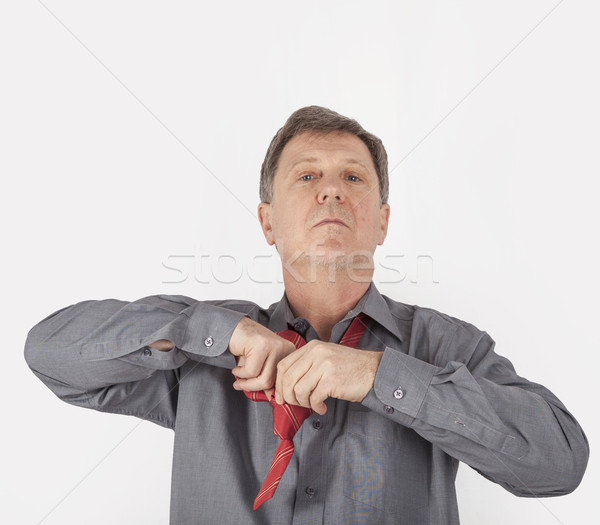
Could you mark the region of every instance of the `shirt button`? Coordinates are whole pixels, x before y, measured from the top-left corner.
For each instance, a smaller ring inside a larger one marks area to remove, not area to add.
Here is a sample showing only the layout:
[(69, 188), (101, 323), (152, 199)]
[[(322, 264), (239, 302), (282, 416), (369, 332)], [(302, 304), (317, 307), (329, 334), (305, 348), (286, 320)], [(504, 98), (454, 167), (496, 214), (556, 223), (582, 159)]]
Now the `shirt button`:
[(310, 497), (312, 497), (315, 495), (316, 491), (314, 488), (309, 486), (305, 490), (306, 494)]
[(145, 347), (143, 351), (143, 355), (146, 356), (151, 356), (152, 354), (152, 352), (150, 348), (149, 347)]
[(207, 348), (208, 347), (212, 346), (214, 342), (213, 338), (210, 336), (204, 340), (204, 343)]
[(318, 419), (313, 421), (312, 425), (315, 430), (319, 430), (322, 426), (322, 422)]
[(396, 399), (400, 399), (404, 397), (404, 392), (401, 387), (398, 387), (393, 393), (393, 394)]
[(384, 412), (387, 414), (392, 414), (394, 412), (394, 408), (388, 405), (385, 405), (384, 408)]
[(298, 318), (293, 324), (294, 330), (298, 332), (299, 333), (304, 333), (308, 327), (308, 323), (305, 319), (301, 318)]

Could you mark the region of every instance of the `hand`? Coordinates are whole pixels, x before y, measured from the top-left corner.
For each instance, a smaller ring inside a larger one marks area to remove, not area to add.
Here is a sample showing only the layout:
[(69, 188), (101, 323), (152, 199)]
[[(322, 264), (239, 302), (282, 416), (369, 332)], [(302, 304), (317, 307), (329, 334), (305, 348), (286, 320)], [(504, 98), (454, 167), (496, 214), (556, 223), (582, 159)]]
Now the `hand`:
[(258, 323), (244, 316), (236, 327), (229, 341), (229, 349), (236, 358), (236, 367), (231, 371), (238, 379), (232, 384), (236, 390), (254, 391), (265, 390), (268, 396), (274, 387), (278, 361), (295, 351), (296, 347), (291, 341), (287, 340)]
[(377, 369), (381, 360), (383, 352), (355, 349), (332, 343), (313, 340), (278, 362), (275, 389), (277, 403), (285, 402), (310, 408), (321, 415), (325, 414), (327, 409), (324, 402), (328, 397), (332, 397), (349, 401), (361, 402), (373, 386)]

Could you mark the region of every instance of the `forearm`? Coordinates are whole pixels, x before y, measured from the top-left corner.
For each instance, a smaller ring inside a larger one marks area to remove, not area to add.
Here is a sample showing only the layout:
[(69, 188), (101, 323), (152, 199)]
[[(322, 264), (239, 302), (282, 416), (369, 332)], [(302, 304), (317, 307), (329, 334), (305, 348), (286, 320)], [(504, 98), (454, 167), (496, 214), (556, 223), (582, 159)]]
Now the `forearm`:
[[(548, 496), (568, 493), (578, 485), (586, 467), (589, 450), (585, 435), (576, 421), (557, 398), (546, 388), (519, 377), (508, 361), (487, 349), (486, 355), (471, 372), (465, 364), (452, 361), (442, 368), (387, 348), (376, 377), (374, 388), (362, 403), (389, 418), (410, 428), (454, 457), (466, 463), (513, 493), (522, 496)], [(479, 343), (480, 348), (476, 352), (484, 352), (483, 345), (489, 345), (491, 340), (487, 335)]]
[(224, 361), (230, 335), (244, 313), (200, 302), (181, 296), (151, 296), (130, 303), (113, 299), (81, 302), (58, 311), (38, 323), (29, 331), (25, 345), (25, 359), (30, 367), (40, 378), (49, 377), (60, 383), (81, 389), (95, 389), (117, 383), (123, 383), (145, 379), (158, 370), (172, 370), (181, 366), (188, 358), (217, 364)]

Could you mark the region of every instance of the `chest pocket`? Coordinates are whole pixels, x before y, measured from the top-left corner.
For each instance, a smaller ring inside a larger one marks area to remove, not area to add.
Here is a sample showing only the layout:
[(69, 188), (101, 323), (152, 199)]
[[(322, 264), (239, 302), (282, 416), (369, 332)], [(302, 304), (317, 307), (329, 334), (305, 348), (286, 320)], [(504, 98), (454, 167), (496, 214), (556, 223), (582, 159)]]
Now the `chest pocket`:
[(382, 416), (358, 403), (349, 403), (345, 439), (344, 496), (354, 501), (379, 510), (388, 515), (403, 514), (405, 518), (419, 509), (427, 507), (429, 499), (429, 473), (431, 462), (431, 445), (412, 430)]

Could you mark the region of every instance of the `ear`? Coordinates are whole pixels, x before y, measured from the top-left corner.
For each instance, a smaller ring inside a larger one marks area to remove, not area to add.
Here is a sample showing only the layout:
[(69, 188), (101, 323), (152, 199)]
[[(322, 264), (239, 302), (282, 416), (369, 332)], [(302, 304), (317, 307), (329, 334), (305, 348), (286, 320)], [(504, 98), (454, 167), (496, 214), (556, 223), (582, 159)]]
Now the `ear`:
[(390, 211), (390, 205), (386, 203), (381, 206), (380, 211), (380, 222), (381, 230), (380, 239), (377, 245), (382, 245), (386, 237), (388, 228)]
[(274, 245), (274, 237), (272, 228), (271, 219), (272, 207), (270, 203), (262, 202), (258, 206), (258, 218), (266, 240), (269, 245)]

